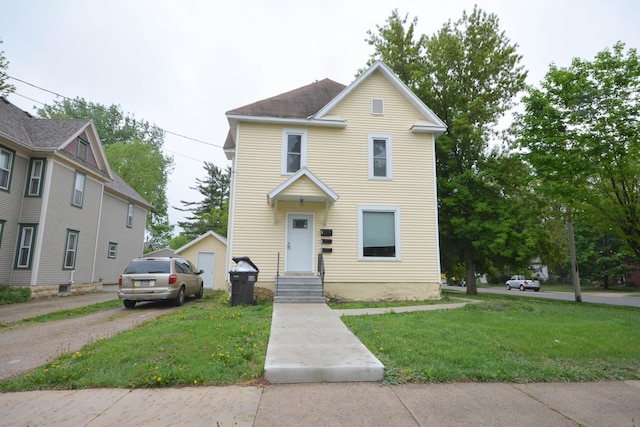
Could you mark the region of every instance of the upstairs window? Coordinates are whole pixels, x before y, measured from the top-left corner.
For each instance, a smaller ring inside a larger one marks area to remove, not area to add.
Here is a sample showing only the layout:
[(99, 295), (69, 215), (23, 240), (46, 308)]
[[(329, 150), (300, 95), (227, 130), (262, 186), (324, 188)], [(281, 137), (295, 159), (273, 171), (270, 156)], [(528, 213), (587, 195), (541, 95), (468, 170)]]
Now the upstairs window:
[(128, 206), (127, 217), (126, 226), (130, 228), (133, 227), (134, 211), (134, 205), (131, 203), (130, 202)]
[(282, 174), (293, 174), (306, 165), (306, 153), (307, 135), (305, 130), (289, 130), (285, 129), (283, 132), (282, 167)]
[(114, 242), (109, 242), (108, 249), (108, 258), (113, 259), (115, 259), (117, 256), (117, 248), (118, 244)]
[(26, 195), (28, 196), (35, 197), (41, 196), (41, 191), (43, 182), (45, 161), (44, 159), (32, 159), (30, 163), (29, 177)]
[(84, 191), (86, 178), (84, 174), (77, 172), (76, 171), (74, 181), (74, 188), (73, 192), (72, 205), (79, 207), (83, 206)]
[(381, 135), (371, 134), (369, 137), (369, 179), (392, 179), (391, 147), (391, 135)]
[(80, 138), (78, 140), (77, 153), (77, 157), (84, 161), (88, 161), (89, 144), (88, 142)]
[(14, 152), (4, 148), (0, 146), (0, 190), (9, 191), (10, 188), (11, 174), (13, 166)]
[(67, 235), (65, 249), (64, 262), (63, 269), (74, 269), (76, 260), (79, 236), (79, 231), (67, 229)]
[(6, 221), (4, 220), (0, 220), (0, 249), (2, 245), (2, 238), (4, 229), (4, 225)]
[(20, 224), (18, 245), (17, 246), (15, 266), (16, 269), (27, 269), (31, 268), (32, 258), (36, 232), (36, 224)]

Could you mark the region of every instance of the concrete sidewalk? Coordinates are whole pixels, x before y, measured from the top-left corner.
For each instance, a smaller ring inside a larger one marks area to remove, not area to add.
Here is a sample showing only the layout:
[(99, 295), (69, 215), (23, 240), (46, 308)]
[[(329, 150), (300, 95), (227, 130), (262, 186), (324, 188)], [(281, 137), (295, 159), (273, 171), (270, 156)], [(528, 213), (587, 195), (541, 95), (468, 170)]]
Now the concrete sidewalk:
[(640, 381), (595, 383), (549, 383), (535, 384), (467, 383), (384, 386), (371, 382), (268, 385), (264, 388), (235, 386), (223, 387), (189, 387), (173, 389), (97, 389), (66, 391), (37, 391), (14, 393), (0, 393), (1, 425), (6, 426), (145, 426), (313, 426), (321, 425), (348, 426), (574, 426), (580, 425), (634, 427), (640, 422)]

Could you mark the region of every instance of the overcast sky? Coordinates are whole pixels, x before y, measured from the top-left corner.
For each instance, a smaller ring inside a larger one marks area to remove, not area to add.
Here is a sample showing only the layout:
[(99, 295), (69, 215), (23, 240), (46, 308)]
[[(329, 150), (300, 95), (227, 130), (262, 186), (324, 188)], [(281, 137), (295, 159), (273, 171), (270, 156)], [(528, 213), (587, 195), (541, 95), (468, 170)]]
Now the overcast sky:
[[(94, 103), (117, 104), (125, 111), (169, 131), (207, 142), (197, 142), (170, 134), (165, 137), (165, 152), (174, 157), (175, 167), (168, 186), (169, 206), (181, 206), (180, 200), (200, 200), (199, 193), (189, 189), (197, 178), (204, 178), (203, 159), (225, 168), (228, 163), (222, 149), (228, 128), (226, 111), (327, 78), (345, 84), (351, 83), (357, 70), (363, 67), (373, 50), (365, 41), (367, 31), (383, 25), (395, 7), (402, 16), (418, 17), (418, 34), (433, 35), (447, 20), (456, 21), (476, 4), (484, 11), (496, 14), (508, 38), (518, 46), (529, 75), (528, 84), (538, 84), (552, 63), (566, 67), (574, 57), (592, 59), (596, 53), (620, 40), (633, 49), (640, 47), (640, 0), (550, 0), (520, 1), (504, 0), (448, 1), (408, 0), (385, 1), (373, 0), (230, 0), (0, 0), (0, 47), (9, 62), (9, 75), (67, 97), (82, 97)], [(56, 96), (11, 79), (17, 90), (8, 100), (33, 113), (34, 100), (51, 104)], [(170, 221), (175, 224), (184, 214), (170, 208)]]

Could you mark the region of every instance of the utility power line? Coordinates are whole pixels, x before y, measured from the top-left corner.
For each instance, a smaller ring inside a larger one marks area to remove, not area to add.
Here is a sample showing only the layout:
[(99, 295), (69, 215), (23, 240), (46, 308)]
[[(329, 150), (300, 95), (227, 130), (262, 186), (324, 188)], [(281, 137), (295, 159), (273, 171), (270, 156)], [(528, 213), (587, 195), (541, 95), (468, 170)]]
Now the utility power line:
[[(150, 125), (150, 126), (163, 132), (169, 134), (196, 142), (215, 147), (220, 148), (224, 147), (221, 145), (212, 143), (171, 131), (167, 130), (155, 125)], [(38, 86), (34, 84), (18, 78), (6, 74), (3, 75), (14, 80), (25, 84), (35, 88), (42, 91), (52, 94), (56, 96), (72, 102), (75, 100), (68, 97), (60, 94), (51, 90)], [(15, 92), (13, 93), (17, 95), (42, 105), (46, 105), (45, 103), (36, 100), (21, 94)]]

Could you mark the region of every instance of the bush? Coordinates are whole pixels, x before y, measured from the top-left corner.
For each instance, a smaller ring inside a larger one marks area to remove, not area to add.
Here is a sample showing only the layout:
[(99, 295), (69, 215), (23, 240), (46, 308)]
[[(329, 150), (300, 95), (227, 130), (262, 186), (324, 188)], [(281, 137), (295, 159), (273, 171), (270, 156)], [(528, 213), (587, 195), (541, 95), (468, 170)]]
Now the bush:
[(0, 305), (19, 303), (25, 302), (30, 300), (31, 296), (31, 289), (26, 287), (15, 287), (4, 285), (0, 285)]

